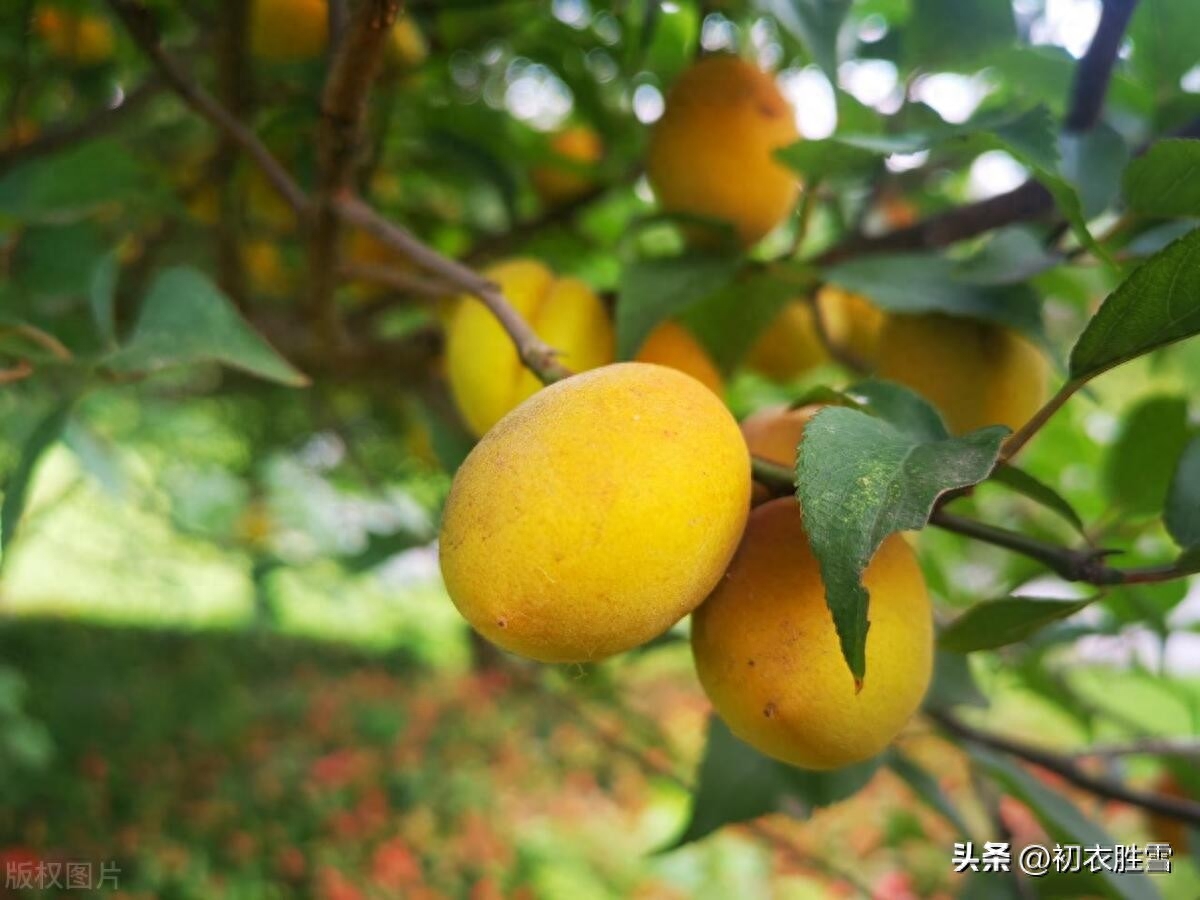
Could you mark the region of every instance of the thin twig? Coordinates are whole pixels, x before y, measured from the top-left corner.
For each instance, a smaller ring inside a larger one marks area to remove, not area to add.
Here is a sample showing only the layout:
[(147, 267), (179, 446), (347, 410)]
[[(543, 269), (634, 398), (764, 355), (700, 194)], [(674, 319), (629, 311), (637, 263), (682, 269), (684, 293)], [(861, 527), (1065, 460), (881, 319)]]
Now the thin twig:
[(119, 18), (134, 41), (152, 62), (168, 85), (192, 108), (213, 125), (230, 136), (259, 167), (271, 185), (302, 218), (306, 215), (309, 204), (305, 193), (292, 177), (251, 130), (239, 121), (180, 67), (162, 47), (157, 27), (149, 9), (134, 0), (105, 0), (115, 15)]
[(461, 289), (438, 279), (407, 271), (389, 265), (354, 263), (344, 263), (339, 269), (339, 277), (344, 281), (359, 281), (373, 283), (387, 287), (403, 294), (416, 295), (432, 299), (451, 297), (458, 293)]
[(1097, 796), (1139, 807), (1166, 817), (1200, 826), (1200, 804), (1192, 801), (1135, 789), (1118, 780), (1090, 774), (1077, 766), (1071, 759), (1052, 751), (1000, 735), (974, 728), (944, 710), (930, 710), (927, 715), (946, 731), (961, 739), (1011, 755), (1058, 775), (1069, 783)]
[(335, 300), (341, 221), (335, 209), (336, 198), (352, 190), (370, 90), (382, 66), (386, 45), (399, 10), (399, 0), (363, 0), (347, 25), (346, 33), (333, 56), (321, 98), (321, 115), (317, 137), (318, 161), (318, 186), (314, 201), (313, 225), (309, 243), (309, 305), (313, 328), (327, 348), (338, 349), (346, 342)]
[[(241, 198), (235, 190), (234, 179), (240, 149), (230, 132), (221, 130), (212, 168), (218, 199), (218, 222), (215, 234), (218, 275), (218, 283), (240, 308), (244, 308), (247, 282), (242, 250), (241, 229), (242, 212)], [(218, 95), (231, 116), (241, 122), (249, 121), (252, 109), (252, 68), (249, 64), (248, 41), (249, 5), (239, 0), (224, 0), (218, 36)]]
[(14, 366), (7, 369), (0, 370), (0, 386), (4, 386), (10, 384), (21, 381), (33, 375), (35, 370), (27, 360), (21, 360)]
[(1183, 757), (1200, 759), (1200, 737), (1146, 737), (1121, 743), (1103, 744), (1080, 749), (1071, 755), (1076, 758), (1098, 758), (1109, 759), (1127, 756), (1145, 755)]
[(557, 352), (542, 340), (508, 302), (498, 286), (461, 263), (443, 256), (423, 243), (406, 230), (391, 222), (357, 197), (345, 196), (337, 200), (336, 209), (346, 221), (371, 233), (383, 243), (407, 257), (419, 267), (482, 301), (498, 320), (513, 342), (524, 365), (546, 384), (570, 376), (571, 372), (556, 361)]
[(1064, 129), (1073, 132), (1085, 132), (1094, 127), (1099, 120), (1112, 75), (1112, 71), (1126, 30), (1139, 0), (1104, 0), (1097, 29), (1087, 50), (1076, 68), (1070, 104), (1064, 120)]
[(1008, 463), (1023, 448), (1067, 401), (1086, 383), (1086, 379), (1074, 379), (1065, 383), (1021, 428), (1006, 439), (999, 456), (999, 464)]

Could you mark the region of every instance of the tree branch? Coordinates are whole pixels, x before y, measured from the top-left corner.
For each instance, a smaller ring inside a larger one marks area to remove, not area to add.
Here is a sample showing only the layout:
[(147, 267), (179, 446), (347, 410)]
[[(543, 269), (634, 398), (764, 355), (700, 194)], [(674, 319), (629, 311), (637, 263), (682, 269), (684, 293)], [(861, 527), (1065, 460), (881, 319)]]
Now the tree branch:
[(302, 219), (307, 214), (309, 203), (303, 190), (251, 130), (240, 122), (208, 93), (170, 57), (162, 46), (157, 28), (150, 10), (135, 0), (105, 0), (122, 23), (134, 41), (156, 67), (165, 82), (194, 110), (220, 130), (228, 134), (259, 167), (272, 186)]
[(1055, 774), (1074, 786), (1097, 796), (1139, 807), (1157, 814), (1195, 825), (1200, 825), (1200, 803), (1131, 788), (1121, 781), (1088, 773), (1076, 765), (1072, 760), (1057, 753), (1010, 738), (976, 729), (943, 710), (929, 710), (928, 714), (942, 729), (957, 737), (975, 744), (997, 750), (1023, 760)]
[[(234, 178), (240, 150), (230, 132), (221, 130), (213, 164), (213, 178), (218, 190), (219, 218), (215, 232), (218, 275), (218, 283), (239, 308), (243, 307), (246, 294), (246, 276), (241, 243), (242, 203), (235, 189)], [(218, 95), (231, 116), (240, 122), (248, 121), (252, 104), (251, 68), (248, 64), (249, 5), (239, 0), (224, 0), (221, 7), (217, 53), (219, 62), (217, 71)]]
[(1075, 758), (1103, 758), (1108, 759), (1126, 756), (1142, 755), (1186, 757), (1200, 759), (1200, 737), (1146, 737), (1122, 743), (1105, 744), (1084, 748), (1071, 754)]
[(461, 289), (440, 280), (387, 265), (345, 263), (339, 269), (339, 277), (343, 280), (369, 282), (384, 286), (403, 294), (416, 295), (431, 299), (451, 297), (460, 292)]
[(460, 291), (477, 297), (492, 312), (513, 342), (524, 365), (545, 383), (551, 383), (573, 374), (556, 361), (557, 352), (542, 340), (508, 302), (498, 286), (461, 263), (443, 256), (424, 244), (406, 230), (392, 223), (357, 197), (343, 196), (336, 200), (336, 210), (348, 223), (367, 230), (388, 246), (404, 255), (421, 268), (443, 280)]
[(399, 9), (399, 0), (362, 0), (347, 26), (346, 33), (333, 55), (321, 100), (321, 116), (317, 135), (318, 181), (309, 250), (310, 314), (314, 329), (327, 347), (337, 349), (345, 342), (345, 336), (335, 303), (341, 222), (335, 208), (336, 198), (352, 190), (355, 170), (370, 90), (381, 68), (389, 35)]
[(1110, 82), (1114, 65), (1127, 27), (1137, 6), (1138, 0), (1104, 0), (1099, 24), (1090, 44), (1076, 69), (1070, 105), (1064, 120), (1065, 131), (1084, 132), (1094, 127), (1099, 120)]

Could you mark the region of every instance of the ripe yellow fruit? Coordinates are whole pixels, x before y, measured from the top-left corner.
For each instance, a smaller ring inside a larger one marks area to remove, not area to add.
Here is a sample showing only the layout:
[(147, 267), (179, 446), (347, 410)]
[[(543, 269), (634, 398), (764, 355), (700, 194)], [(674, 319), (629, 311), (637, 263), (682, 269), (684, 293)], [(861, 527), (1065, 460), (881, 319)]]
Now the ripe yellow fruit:
[(699, 678), (714, 707), (735, 734), (762, 752), (789, 763), (811, 769), (831, 769), (862, 761), (882, 751), (919, 707), (932, 675), (933, 641), (932, 609), (923, 577), (911, 549), (897, 535), (887, 538), (866, 570), (863, 581), (870, 593), (865, 682), (859, 693), (844, 660), (816, 560), (811, 553), (799, 508), (793, 498), (782, 498), (756, 508), (749, 517), (744, 538), (725, 578), (693, 616), (692, 647)]
[(647, 174), (664, 210), (720, 220), (733, 225), (742, 244), (751, 246), (782, 222), (794, 207), (800, 185), (794, 173), (773, 158), (773, 152), (798, 140), (794, 111), (769, 75), (734, 56), (720, 55), (704, 58), (683, 73), (667, 96), (664, 114), (653, 130), (647, 160)]
[(250, 287), (255, 293), (274, 298), (287, 296), (293, 289), (293, 281), (279, 246), (275, 242), (261, 239), (249, 239), (241, 247), (241, 255)]
[(723, 395), (724, 387), (722, 376), (707, 352), (686, 328), (674, 322), (668, 321), (658, 326), (645, 341), (636, 356), (636, 361), (657, 364), (676, 369), (695, 378), (719, 396)]
[(512, 652), (547, 662), (592, 662), (637, 646), (661, 634), (700, 603), (723, 575), (746, 522), (750, 485), (748, 453), (736, 423), (721, 402), (699, 382), (673, 369), (642, 363), (619, 363), (571, 377), (540, 391), (499, 422), (472, 451), (456, 475), (445, 509), (440, 540), (441, 568), (449, 594), (462, 615), (486, 638)]
[(557, 206), (582, 196), (590, 190), (594, 182), (587, 170), (602, 158), (604, 149), (599, 135), (592, 128), (582, 125), (576, 125), (560, 131), (550, 139), (549, 148), (559, 160), (535, 167), (530, 174), (533, 186), (543, 203), (549, 206)]
[[(802, 299), (787, 303), (759, 337), (747, 357), (747, 366), (776, 381), (789, 381), (805, 374), (818, 366), (831, 363), (832, 359), (819, 334), (811, 305)], [(836, 346), (843, 347), (859, 360), (869, 363), (874, 360), (885, 314), (864, 297), (832, 286), (824, 286), (817, 292), (815, 301), (819, 307), (829, 338)]]
[[(512, 306), (545, 342), (560, 352), (559, 361), (568, 369), (577, 373), (611, 363), (615, 354), (612, 328), (601, 300), (585, 283), (573, 278), (556, 278), (543, 264), (530, 260), (515, 260), (495, 265), (484, 274), (498, 284)], [(467, 424), (476, 435), (482, 435), (520, 402), (537, 392), (542, 386), (535, 376), (525, 369), (509, 336), (482, 303), (473, 297), (460, 300), (447, 331), (447, 368), (451, 390)]]
[(324, 52), (328, 42), (328, 10), (326, 0), (253, 0), (250, 24), (250, 43), (252, 55), (264, 61), (280, 63), (300, 62), (318, 57)]
[[(796, 463), (797, 451), (806, 425), (821, 407), (817, 404), (810, 404), (796, 408), (782, 406), (768, 407), (755, 412), (741, 422), (741, 429), (751, 455), (793, 470)], [(752, 493), (752, 504), (758, 506), (771, 498), (770, 492), (762, 485), (755, 482)]]
[(428, 58), (428, 44), (418, 25), (411, 17), (403, 15), (398, 17), (393, 28), (388, 48), (388, 58), (404, 68), (417, 68)]
[(116, 40), (112, 25), (107, 19), (96, 15), (65, 10), (49, 3), (39, 8), (34, 19), (34, 28), (54, 57), (77, 66), (84, 67), (98, 65), (107, 61), (113, 56)]
[(876, 369), (881, 377), (902, 383), (924, 396), (941, 411), (951, 432), (959, 434), (989, 425), (1002, 424), (1015, 430), (1025, 424), (1041, 405), (1048, 393), (1050, 370), (1048, 362), (1032, 343), (1012, 330), (996, 324), (940, 314), (907, 315), (889, 314), (880, 335)]

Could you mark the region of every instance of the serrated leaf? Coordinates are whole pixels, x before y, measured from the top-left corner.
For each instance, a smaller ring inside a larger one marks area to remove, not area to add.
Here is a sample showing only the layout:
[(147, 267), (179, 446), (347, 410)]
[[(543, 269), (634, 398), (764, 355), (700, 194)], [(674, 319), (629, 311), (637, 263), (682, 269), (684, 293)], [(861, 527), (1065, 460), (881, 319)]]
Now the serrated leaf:
[(1129, 360), (1200, 332), (1200, 229), (1177, 240), (1139, 265), (1104, 302), (1090, 321), (1071, 352), (1069, 369), (1072, 379), (1085, 380)]
[(923, 440), (889, 422), (860, 411), (827, 406), (808, 422), (797, 460), (797, 497), (804, 512), (805, 528), (820, 569), (845, 660), (856, 681), (866, 677), (865, 647), (867, 630), (868, 595), (861, 582), (862, 573), (882, 541), (891, 533), (924, 527), (937, 499), (947, 491), (972, 485), (988, 477), (1009, 429), (994, 426), (956, 438)]
[(924, 803), (943, 817), (954, 829), (956, 835), (965, 837), (970, 835), (972, 831), (967, 825), (958, 811), (932, 775), (914, 761), (897, 750), (889, 755), (888, 765), (914, 792)]
[(724, 289), (700, 301), (679, 318), (705, 347), (716, 364), (724, 372), (730, 372), (740, 364), (764, 329), (770, 324), (784, 304), (799, 295), (796, 283), (768, 273), (755, 273), (743, 279), (735, 280)]
[(672, 847), (677, 847), (700, 839), (726, 825), (751, 820), (766, 814), (783, 811), (798, 817), (806, 817), (814, 809), (829, 805), (853, 795), (871, 779), (881, 762), (879, 758), (837, 770), (822, 772), (799, 769), (767, 757), (738, 739), (716, 715), (710, 717), (706, 747), (694, 794), (691, 818), (684, 832)]
[(100, 341), (109, 350), (117, 345), (116, 333), (115, 305), (117, 281), (119, 266), (117, 255), (113, 253), (104, 257), (93, 269), (89, 289), (89, 303), (93, 321)]
[(868, 297), (876, 305), (891, 312), (912, 313), (938, 312), (994, 322), (1019, 331), (1042, 345), (1046, 341), (1041, 316), (1041, 305), (1034, 291), (1026, 285), (991, 285), (972, 283), (957, 263), (944, 257), (930, 254), (878, 254), (836, 265), (824, 270), (826, 280), (845, 289)]
[[(1070, 800), (1034, 777), (1019, 766), (989, 750), (969, 743), (970, 753), (1006, 791), (1028, 806), (1052, 838), (1060, 843), (1073, 845), (1111, 847), (1117, 842), (1102, 828), (1085, 817)], [(1124, 900), (1158, 900), (1159, 893), (1147, 875), (1134, 873), (1116, 873), (1104, 869), (1095, 880), (1096, 887)]]
[(150, 288), (133, 333), (126, 345), (104, 359), (104, 365), (112, 371), (127, 373), (151, 373), (173, 367), (203, 363), (218, 363), (239, 369), (262, 378), (291, 386), (306, 386), (308, 379), (277, 353), (240, 315), (229, 300), (205, 274), (191, 268), (173, 268), (160, 273)]
[(1188, 403), (1182, 396), (1154, 396), (1145, 400), (1123, 417), (1121, 432), (1108, 452), (1104, 474), (1110, 496), (1129, 515), (1157, 515), (1163, 510), (1167, 500), (1172, 468), (1189, 440)]
[(1084, 524), (1072, 505), (1053, 488), (1021, 469), (1007, 463), (996, 468), (989, 480), (1008, 487), (1054, 512), (1068, 522), (1081, 534), (1085, 533)]
[(75, 398), (71, 397), (55, 405), (37, 424), (26, 439), (16, 466), (5, 483), (3, 502), (0, 506), (0, 550), (4, 551), (0, 559), (0, 567), (9, 560), (11, 548), (17, 535), (20, 522), (24, 513), (29, 491), (37, 466), (43, 455), (60, 437), (71, 413)]
[(632, 359), (655, 327), (666, 320), (682, 314), (697, 303), (725, 288), (736, 274), (741, 262), (738, 257), (688, 255), (680, 257), (640, 260), (627, 265), (622, 274), (616, 311), (617, 351), (620, 359)]
[(846, 389), (844, 395), (862, 410), (887, 421), (918, 441), (940, 441), (950, 437), (949, 432), (938, 410), (924, 398), (909, 389), (894, 382), (876, 379), (865, 379)]
[(938, 646), (951, 652), (966, 653), (999, 647), (1025, 640), (1043, 627), (1070, 616), (1092, 603), (1096, 597), (1079, 600), (1064, 600), (1023, 597), (1011, 597), (981, 602), (972, 607), (940, 631)]
[(1142, 215), (1154, 217), (1187, 217), (1200, 215), (1200, 140), (1186, 139), (1166, 139), (1157, 142), (1126, 168), (1123, 185), (1124, 194), (1130, 209)]
[(1170, 483), (1164, 516), (1167, 529), (1177, 544), (1186, 550), (1200, 547), (1200, 434), (1191, 439), (1181, 455)]
[(765, 0), (761, 5), (774, 16), (777, 22), (801, 43), (833, 84), (837, 84), (838, 48), (838, 37), (840, 29), (852, 4), (852, 0)]

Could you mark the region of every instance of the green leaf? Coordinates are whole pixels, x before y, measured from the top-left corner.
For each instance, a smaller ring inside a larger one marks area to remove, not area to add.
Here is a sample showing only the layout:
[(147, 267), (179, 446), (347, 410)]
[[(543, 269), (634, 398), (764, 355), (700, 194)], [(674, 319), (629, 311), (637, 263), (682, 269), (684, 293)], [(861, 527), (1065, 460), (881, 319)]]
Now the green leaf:
[(883, 540), (893, 532), (924, 527), (938, 497), (950, 490), (975, 484), (989, 476), (1008, 428), (990, 427), (956, 438), (922, 439), (888, 421), (845, 407), (828, 407), (818, 412), (806, 427), (797, 462), (797, 497), (804, 512), (806, 530), (826, 588), (826, 598), (837, 628), (844, 657), (857, 682), (865, 678), (868, 595), (861, 583), (861, 574)]
[[(1028, 806), (1053, 840), (1065, 844), (1110, 847), (1117, 842), (1102, 828), (1085, 817), (1069, 799), (1046, 785), (1012, 762), (984, 748), (974, 745), (968, 745), (971, 754), (1007, 792)], [(1111, 895), (1128, 900), (1158, 900), (1159, 893), (1148, 876), (1134, 873), (1115, 873), (1105, 870), (1095, 880), (1097, 889), (1102, 889)]]
[(941, 441), (949, 436), (947, 428), (938, 411), (925, 399), (911, 390), (894, 382), (875, 379), (866, 379), (855, 384), (844, 392), (844, 396), (862, 410), (883, 419), (918, 441)]
[(764, 329), (770, 324), (784, 304), (798, 296), (799, 289), (794, 282), (768, 273), (754, 273), (743, 279), (738, 279), (722, 290), (700, 301), (682, 316), (681, 320), (707, 349), (718, 368), (727, 373), (740, 364)]
[(716, 715), (710, 717), (707, 742), (694, 795), (691, 818), (684, 832), (672, 847), (677, 847), (700, 839), (728, 824), (751, 820), (770, 813), (784, 812), (797, 817), (807, 817), (813, 810), (852, 796), (871, 779), (881, 762), (879, 758), (841, 769), (825, 772), (798, 769), (763, 755), (734, 736)]
[(412, 548), (426, 544), (433, 539), (433, 535), (420, 533), (410, 529), (402, 529), (388, 534), (369, 533), (366, 547), (358, 553), (341, 557), (340, 561), (343, 568), (351, 574), (359, 574), (376, 568), (394, 556)]
[(1084, 524), (1072, 505), (1053, 488), (1021, 469), (1009, 464), (996, 467), (989, 480), (1008, 487), (1054, 512), (1068, 522), (1081, 534), (1085, 533)]
[(24, 232), (17, 247), (14, 260), (14, 280), (26, 291), (33, 295), (56, 296), (82, 294), (87, 290), (96, 267), (105, 256), (108, 246), (96, 224), (90, 220), (59, 225), (42, 225), (30, 227)]
[(617, 349), (619, 359), (632, 359), (655, 327), (664, 321), (682, 314), (695, 304), (723, 289), (734, 277), (740, 265), (740, 258), (720, 255), (688, 255), (680, 257), (641, 260), (627, 265), (622, 275), (616, 312)]
[(930, 773), (904, 754), (894, 750), (889, 756), (888, 765), (913, 791), (925, 804), (938, 813), (952, 826), (957, 836), (967, 837), (973, 832), (966, 824), (954, 805), (942, 790), (937, 780)]
[(97, 264), (93, 270), (90, 284), (89, 301), (92, 317), (98, 336), (105, 347), (111, 349), (117, 345), (115, 312), (116, 291), (119, 268), (118, 256), (114, 253), (106, 256)]
[(1186, 139), (1167, 139), (1154, 143), (1148, 151), (1130, 164), (1125, 173), (1123, 188), (1125, 197), (1131, 210), (1145, 216), (1170, 218), (1200, 216), (1200, 140)]
[(1191, 439), (1180, 457), (1169, 487), (1165, 512), (1165, 524), (1173, 539), (1184, 549), (1200, 548), (1200, 434)]
[(762, 4), (775, 18), (778, 23), (801, 43), (833, 84), (837, 84), (838, 48), (838, 37), (840, 29), (852, 4), (852, 0), (766, 0)]
[(1104, 122), (1086, 132), (1061, 134), (1058, 139), (1061, 162), (1060, 170), (1079, 195), (1085, 216), (1092, 217), (1098, 215), (1109, 207), (1120, 191), (1122, 174), (1130, 158), (1129, 148), (1121, 134)]
[(1144, 401), (1124, 416), (1120, 434), (1108, 453), (1105, 471), (1105, 480), (1111, 497), (1129, 515), (1157, 515), (1163, 510), (1167, 500), (1172, 468), (1189, 440), (1188, 404), (1185, 398), (1172, 396), (1155, 396)]
[(126, 373), (150, 373), (177, 366), (205, 363), (220, 363), (265, 379), (291, 386), (305, 386), (309, 380), (285, 360), (262, 338), (254, 332), (228, 299), (206, 275), (189, 268), (173, 268), (160, 274), (150, 288), (134, 331), (127, 344), (103, 360), (110, 371)]
[(1011, 3), (1007, 0), (978, 0), (965, 4), (957, 0), (913, 0), (911, 18), (903, 33), (904, 57), (909, 68), (919, 66), (926, 71), (951, 70), (963, 67), (977, 70), (982, 55), (999, 47), (1015, 43), (1016, 27)]
[(1040, 304), (1036, 294), (1026, 285), (995, 286), (970, 282), (970, 270), (945, 257), (928, 254), (879, 254), (832, 266), (823, 272), (826, 280), (847, 290), (867, 296), (877, 306), (892, 312), (911, 313), (937, 312), (994, 322), (1018, 330), (1039, 343), (1045, 343)]
[(933, 679), (923, 705), (930, 709), (948, 709), (958, 706), (967, 706), (975, 708), (987, 708), (989, 703), (976, 684), (971, 670), (969, 657), (935, 648)]
[(110, 495), (120, 498), (129, 495), (131, 480), (123, 465), (117, 448), (76, 419), (69, 422), (63, 432), (62, 439), (78, 460), (82, 468)]
[(3, 502), (0, 506), (0, 547), (3, 551), (0, 566), (8, 561), (12, 545), (17, 535), (19, 523), (24, 512), (29, 492), (37, 466), (43, 455), (60, 437), (69, 418), (75, 398), (71, 397), (57, 404), (38, 423), (26, 439), (16, 466), (5, 483)]
[(1068, 371), (1073, 379), (1085, 380), (1131, 359), (1200, 332), (1200, 229), (1177, 240), (1141, 264), (1104, 302), (1088, 324), (1071, 353)]
[(999, 647), (1025, 640), (1043, 627), (1070, 616), (1092, 603), (1096, 597), (1079, 600), (1061, 600), (1024, 597), (1010, 597), (978, 603), (941, 630), (937, 641), (940, 647), (951, 652), (966, 653)]
[(1134, 42), (1133, 67), (1137, 73), (1154, 85), (1158, 99), (1178, 93), (1180, 77), (1194, 66), (1200, 57), (1200, 34), (1195, 27), (1195, 6), (1192, 0), (1142, 0), (1130, 24), (1130, 35)]

